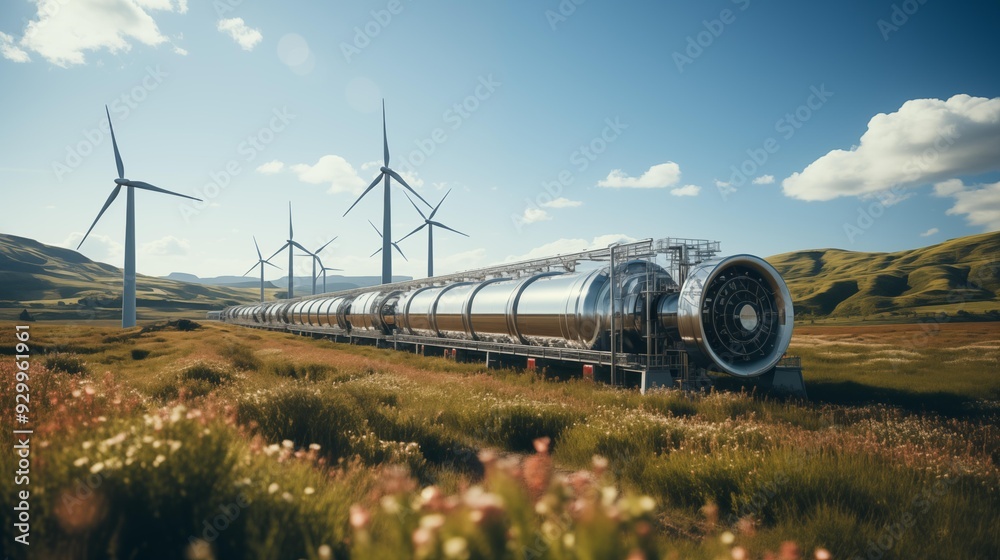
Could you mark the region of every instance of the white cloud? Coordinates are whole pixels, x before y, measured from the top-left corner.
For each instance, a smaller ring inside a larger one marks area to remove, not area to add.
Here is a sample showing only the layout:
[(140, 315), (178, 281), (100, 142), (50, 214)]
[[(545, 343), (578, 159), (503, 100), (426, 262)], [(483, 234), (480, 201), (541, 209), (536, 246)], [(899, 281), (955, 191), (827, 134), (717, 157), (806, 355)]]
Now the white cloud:
[(936, 228), (931, 228), (924, 232), (920, 234), (920, 237), (929, 237), (939, 233), (939, 229), (935, 227)]
[(190, 249), (190, 242), (187, 240), (168, 235), (160, 239), (146, 243), (141, 246), (140, 252), (145, 255), (154, 256), (177, 256), (186, 255)]
[(539, 208), (529, 207), (525, 209), (523, 214), (519, 219), (520, 224), (525, 225), (544, 221), (548, 221), (552, 219), (548, 212)]
[[(120, 266), (123, 261), (124, 249), (123, 245), (109, 236), (91, 232), (86, 241), (79, 251), (87, 256), (91, 259), (100, 262), (104, 262)], [(76, 251), (84, 232), (72, 232), (60, 245), (65, 248)]]
[(570, 208), (582, 206), (582, 201), (571, 200), (564, 197), (560, 197), (550, 201), (544, 202), (540, 204), (542, 207), (559, 209), (560, 208)]
[[(160, 32), (156, 22), (147, 11), (159, 10), (183, 13), (187, 11), (187, 0), (176, 2), (165, 0), (78, 0), (71, 2), (59, 0), (33, 0), (37, 5), (36, 19), (29, 21), (19, 46), (37, 53), (51, 63), (61, 67), (85, 63), (85, 51), (95, 51), (105, 49), (112, 53), (125, 52), (131, 48), (130, 39), (152, 47), (168, 41)], [(4, 40), (2, 49), (4, 56), (13, 60), (10, 55), (27, 61), (27, 53), (15, 47), (8, 53), (7, 44)]]
[(696, 185), (685, 185), (685, 186), (672, 189), (670, 192), (671, 195), (680, 197), (689, 196), (696, 196), (700, 193), (701, 187)]
[(630, 177), (620, 169), (616, 169), (610, 172), (606, 178), (598, 182), (597, 186), (611, 188), (662, 188), (674, 185), (680, 181), (681, 173), (679, 165), (673, 161), (654, 165), (639, 177)]
[(14, 38), (8, 34), (0, 32), (0, 53), (4, 58), (17, 63), (22, 63), (29, 62), (30, 60), (29, 54), (14, 44)]
[(173, 50), (174, 53), (179, 55), (182, 56), (186, 56), (189, 54), (187, 50), (180, 47), (175, 46)]
[(243, 49), (249, 51), (253, 49), (262, 39), (262, 34), (258, 29), (250, 28), (246, 24), (242, 18), (230, 18), (218, 20), (217, 29), (221, 32), (228, 34)]
[[(401, 176), (405, 182), (416, 190), (424, 186), (425, 182), (419, 177), (415, 171), (401, 171), (397, 169), (395, 171)], [(383, 163), (379, 161), (370, 161), (362, 164), (360, 168), (363, 172), (373, 170), (378, 171), (382, 167)], [(443, 189), (447, 183), (435, 183), (433, 187)], [(371, 175), (373, 176), (365, 182), (366, 186), (374, 179), (375, 175)]]
[[(341, 193), (358, 193), (370, 183), (362, 179), (350, 163), (340, 156), (334, 155), (324, 155), (314, 165), (302, 164), (291, 165), (289, 169), (303, 182), (313, 184), (330, 183), (329, 192), (334, 194)], [(271, 162), (260, 166), (265, 167), (276, 162)]]
[(859, 144), (848, 150), (833, 150), (807, 166), (802, 172), (793, 174), (782, 182), (783, 190), (787, 196), (804, 200), (829, 200), (842, 196), (857, 196), (897, 188), (913, 187), (956, 176), (980, 174), (1000, 168), (1000, 98), (990, 99), (965, 95), (955, 95), (946, 101), (935, 99), (918, 99), (905, 102), (897, 112), (877, 115), (872, 118)]
[(975, 226), (981, 226), (987, 231), (1000, 231), (1000, 182), (973, 186), (966, 186), (961, 181), (951, 180), (935, 184), (935, 193), (939, 196), (949, 196), (955, 199), (954, 206), (945, 212), (949, 215), (964, 215), (969, 224)]
[(278, 160), (272, 160), (261, 165), (256, 168), (256, 172), (263, 174), (276, 174), (280, 172), (284, 169), (285, 165), (284, 163)]
[(609, 234), (596, 237), (589, 241), (581, 238), (563, 238), (532, 249), (525, 254), (508, 256), (504, 262), (515, 262), (532, 259), (549, 257), (557, 255), (566, 254), (607, 247), (611, 244), (619, 242), (624, 243), (636, 241), (636, 239), (623, 234)]
[(776, 181), (773, 175), (763, 175), (758, 177), (757, 177), (752, 180), (752, 184), (757, 185), (767, 185), (772, 184)]

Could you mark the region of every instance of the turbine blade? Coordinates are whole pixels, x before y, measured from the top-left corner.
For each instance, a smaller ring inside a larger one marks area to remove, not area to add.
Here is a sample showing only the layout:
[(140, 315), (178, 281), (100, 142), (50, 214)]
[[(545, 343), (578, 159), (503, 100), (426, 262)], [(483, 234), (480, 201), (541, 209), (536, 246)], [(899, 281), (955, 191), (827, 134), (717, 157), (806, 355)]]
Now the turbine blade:
[(197, 201), (201, 201), (201, 199), (163, 189), (142, 181), (128, 181), (126, 184), (131, 187), (157, 192), (185, 198)]
[(383, 99), (382, 107), (383, 119), (383, 129), (384, 151), (384, 166), (388, 168), (390, 158), (388, 146), (387, 141), (386, 124), (385, 111), (385, 104)]
[(292, 214), (291, 202), (289, 200), (289, 240), (293, 239)]
[(281, 268), (266, 260), (262, 260), (261, 262), (268, 265), (278, 269), (281, 270)]
[(276, 252), (265, 260), (269, 260), (283, 251), (289, 245), (287, 241), (286, 243), (281, 246)]
[(317, 255), (321, 252), (331, 243), (336, 240), (339, 236), (335, 236), (335, 237), (322, 246), (315, 252)]
[(408, 193), (404, 190), (404, 194), (411, 204), (418, 212), (425, 221), (429, 218), (427, 216), (423, 214), (422, 210), (413, 202), (412, 198), (410, 198)]
[(307, 254), (303, 255), (298, 255), (301, 256), (310, 256), (315, 257), (315, 255), (307, 249), (297, 242), (293, 241), (288, 242), (295, 247), (299, 248), (301, 250)]
[(383, 174), (381, 172), (369, 186), (358, 198), (348, 209), (343, 216), (346, 216), (355, 205), (366, 195), (382, 180)]
[(449, 189), (449, 190), (434, 208), (430, 215), (427, 219), (432, 220), (434, 216), (443, 203), (444, 201), (450, 193), (452, 189)]
[(118, 174), (119, 179), (124, 178), (124, 168), (123, 164), (116, 141), (108, 107), (106, 104), (106, 112), (108, 119), (110, 132), (112, 139)]
[(392, 245), (396, 250), (396, 251), (405, 259), (403, 260), (408, 262), (408, 260), (403, 252), (402, 252), (397, 243), (392, 243)]
[(373, 227), (380, 237), (382, 237), (382, 233), (381, 232), (371, 221), (372, 220), (368, 220), (369, 224)]
[(118, 195), (121, 189), (121, 185), (116, 185), (116, 186), (105, 203), (92, 224), (78, 245), (77, 250), (79, 250), (83, 243), (89, 235), (103, 214), (113, 202)]
[(373, 257), (382, 251), (382, 249), (380, 248), (370, 255), (370, 257)]
[(420, 195), (411, 187), (406, 183), (400, 175), (391, 169), (387, 169), (387, 173), (393, 178), (395, 179), (403, 186), (415, 195), (429, 207), (432, 206)]
[(401, 242), (410, 236), (416, 233), (428, 225), (428, 222), (425, 221), (425, 222), (403, 237), (398, 240), (397, 243)]
[(253, 238), (255, 246), (258, 256), (259, 260), (263, 260), (263, 258), (260, 251), (258, 243), (257, 244), (256, 240), (254, 235)]
[(439, 222), (435, 221), (431, 221), (430, 223), (435, 226), (457, 233), (464, 236), (469, 237), (468, 235), (459, 231), (449, 227)]
[(252, 266), (249, 270), (242, 275), (243, 276), (245, 277), (246, 276), (256, 268), (261, 265), (259, 263), (264, 261), (261, 261), (256, 264)]

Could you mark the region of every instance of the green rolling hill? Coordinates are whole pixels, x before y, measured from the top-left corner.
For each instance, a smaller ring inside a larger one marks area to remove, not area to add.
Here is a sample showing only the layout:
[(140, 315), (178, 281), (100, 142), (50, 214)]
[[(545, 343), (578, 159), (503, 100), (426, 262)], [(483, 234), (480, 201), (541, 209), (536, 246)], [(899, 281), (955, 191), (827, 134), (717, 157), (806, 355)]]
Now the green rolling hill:
[(868, 253), (831, 249), (800, 251), (773, 256), (767, 259), (783, 276), (792, 294), (797, 314), (816, 317), (867, 317), (891, 315), (902, 316), (941, 312), (983, 314), (991, 310), (1000, 310), (1000, 231), (954, 239), (927, 247), (891, 253)]
[[(773, 256), (767, 259), (785, 278), (793, 297), (797, 315), (802, 318), (900, 318), (942, 312), (953, 314), (963, 311), (981, 316), (992, 310), (1000, 310), (1000, 232), (958, 238), (928, 247), (892, 253), (868, 253), (829, 249), (800, 251)], [(0, 233), (0, 318), (13, 320), (24, 307), (37, 319), (114, 319), (120, 315), (121, 271), (117, 267), (95, 262), (74, 251), (47, 245), (25, 238)], [(258, 300), (258, 289), (202, 284), (138, 275), (138, 303), (140, 320), (200, 316), (204, 311)], [(272, 298), (284, 290), (267, 288), (267, 298)]]
[[(120, 316), (122, 272), (118, 267), (92, 261), (76, 251), (43, 244), (31, 239), (0, 233), (0, 319), (14, 319), (25, 307), (37, 319), (113, 319)], [(259, 289), (210, 286), (139, 275), (137, 279), (137, 303), (140, 320), (180, 317), (203, 317), (206, 310), (255, 301), (259, 296)], [(268, 298), (279, 290), (269, 290)]]

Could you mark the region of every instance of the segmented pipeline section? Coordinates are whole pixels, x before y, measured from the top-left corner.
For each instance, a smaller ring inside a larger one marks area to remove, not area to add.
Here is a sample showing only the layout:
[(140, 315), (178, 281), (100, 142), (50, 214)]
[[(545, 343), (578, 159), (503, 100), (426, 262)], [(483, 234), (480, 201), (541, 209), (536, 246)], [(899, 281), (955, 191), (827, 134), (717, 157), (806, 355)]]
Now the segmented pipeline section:
[(717, 243), (698, 240), (659, 239), (433, 278), (259, 304), (228, 307), (219, 314), (219, 320), (238, 325), (402, 342), (422, 341), (446, 347), (468, 343), (496, 343), (491, 347), (512, 351), (541, 347), (575, 349), (610, 355), (619, 360), (647, 368), (675, 362), (680, 354), (684, 363), (740, 377), (755, 377), (773, 369), (786, 351), (793, 331), (793, 306), (786, 284), (776, 270), (763, 260), (750, 254), (716, 258)]

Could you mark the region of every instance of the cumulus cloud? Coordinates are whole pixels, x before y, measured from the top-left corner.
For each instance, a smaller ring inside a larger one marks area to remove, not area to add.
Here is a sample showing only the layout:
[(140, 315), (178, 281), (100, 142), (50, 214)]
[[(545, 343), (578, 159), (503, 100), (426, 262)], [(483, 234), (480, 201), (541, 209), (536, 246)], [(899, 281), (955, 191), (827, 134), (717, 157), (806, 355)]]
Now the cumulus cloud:
[(623, 234), (605, 234), (589, 240), (578, 238), (563, 238), (532, 249), (525, 254), (508, 256), (504, 262), (515, 262), (539, 258), (550, 257), (556, 255), (574, 253), (594, 249), (605, 248), (614, 243), (627, 243), (636, 241), (636, 239)]
[(622, 169), (616, 169), (610, 172), (606, 178), (598, 182), (597, 186), (609, 188), (663, 188), (677, 184), (681, 176), (680, 166), (672, 161), (660, 164), (654, 165), (639, 177), (628, 176)]
[[(120, 266), (123, 261), (124, 249), (123, 245), (109, 236), (102, 234), (91, 232), (86, 241), (79, 251), (93, 260), (100, 262), (108, 262)], [(84, 231), (70, 233), (59, 245), (65, 248), (77, 251), (77, 247), (84, 235)]]
[[(77, 0), (70, 2), (55, 0), (33, 0), (37, 6), (36, 19), (29, 21), (19, 46), (37, 53), (52, 64), (62, 67), (85, 63), (85, 51), (96, 51), (105, 49), (112, 53), (125, 52), (131, 48), (131, 40), (150, 46), (156, 46), (168, 41), (149, 12), (154, 10), (182, 13), (187, 12), (187, 1), (151, 0)], [(0, 50), (6, 58), (25, 63), (28, 59), (27, 53), (6, 40), (0, 37)]]
[(160, 239), (146, 243), (141, 246), (140, 252), (145, 255), (154, 256), (175, 256), (186, 255), (190, 249), (190, 241), (169, 235)]
[(219, 31), (229, 35), (243, 49), (249, 51), (253, 49), (262, 39), (262, 34), (258, 29), (250, 28), (246, 24), (242, 18), (229, 18), (219, 20), (217, 26)]
[(539, 208), (531, 207), (527, 207), (520, 218), (518, 218), (520, 224), (524, 225), (551, 220), (551, 216), (546, 211)]
[(752, 184), (757, 185), (767, 185), (775, 183), (775, 177), (772, 175), (763, 175), (758, 177), (757, 177), (752, 180)]
[(964, 215), (966, 220), (970, 225), (983, 227), (985, 231), (1000, 231), (1000, 182), (995, 183), (970, 186), (964, 185), (960, 180), (949, 180), (935, 185), (935, 194), (944, 197), (952, 197), (955, 201), (954, 205), (945, 212), (949, 215)]
[(284, 169), (285, 165), (284, 163), (278, 160), (273, 160), (260, 165), (256, 168), (256, 172), (263, 174), (276, 174), (280, 172)]
[(571, 200), (564, 197), (560, 197), (550, 201), (544, 202), (540, 204), (542, 207), (558, 209), (563, 208), (570, 208), (582, 206), (583, 201)]
[(30, 60), (29, 54), (16, 45), (12, 36), (8, 34), (0, 32), (0, 54), (6, 59), (19, 63), (29, 62)]
[(680, 197), (691, 196), (696, 196), (700, 193), (701, 187), (696, 185), (685, 185), (685, 186), (672, 189), (670, 192), (671, 195)]
[(920, 234), (920, 237), (929, 237), (939, 233), (939, 229), (935, 227), (936, 228), (931, 228), (924, 232)]
[[(289, 169), (295, 174), (300, 181), (312, 184), (330, 183), (329, 192), (334, 194), (347, 192), (352, 193), (358, 193), (367, 186), (369, 182), (362, 179), (352, 165), (339, 155), (324, 155), (314, 165), (304, 164), (291, 165)], [(276, 162), (271, 162), (260, 167), (265, 167)]]
[(937, 99), (920, 99), (907, 101), (894, 113), (877, 115), (872, 118), (858, 145), (848, 150), (833, 150), (810, 164), (801, 172), (793, 174), (782, 182), (783, 190), (787, 196), (804, 200), (829, 200), (843, 196), (858, 196), (894, 188), (914, 187), (952, 177), (985, 173), (1000, 168), (1000, 99), (955, 95), (946, 101)]

